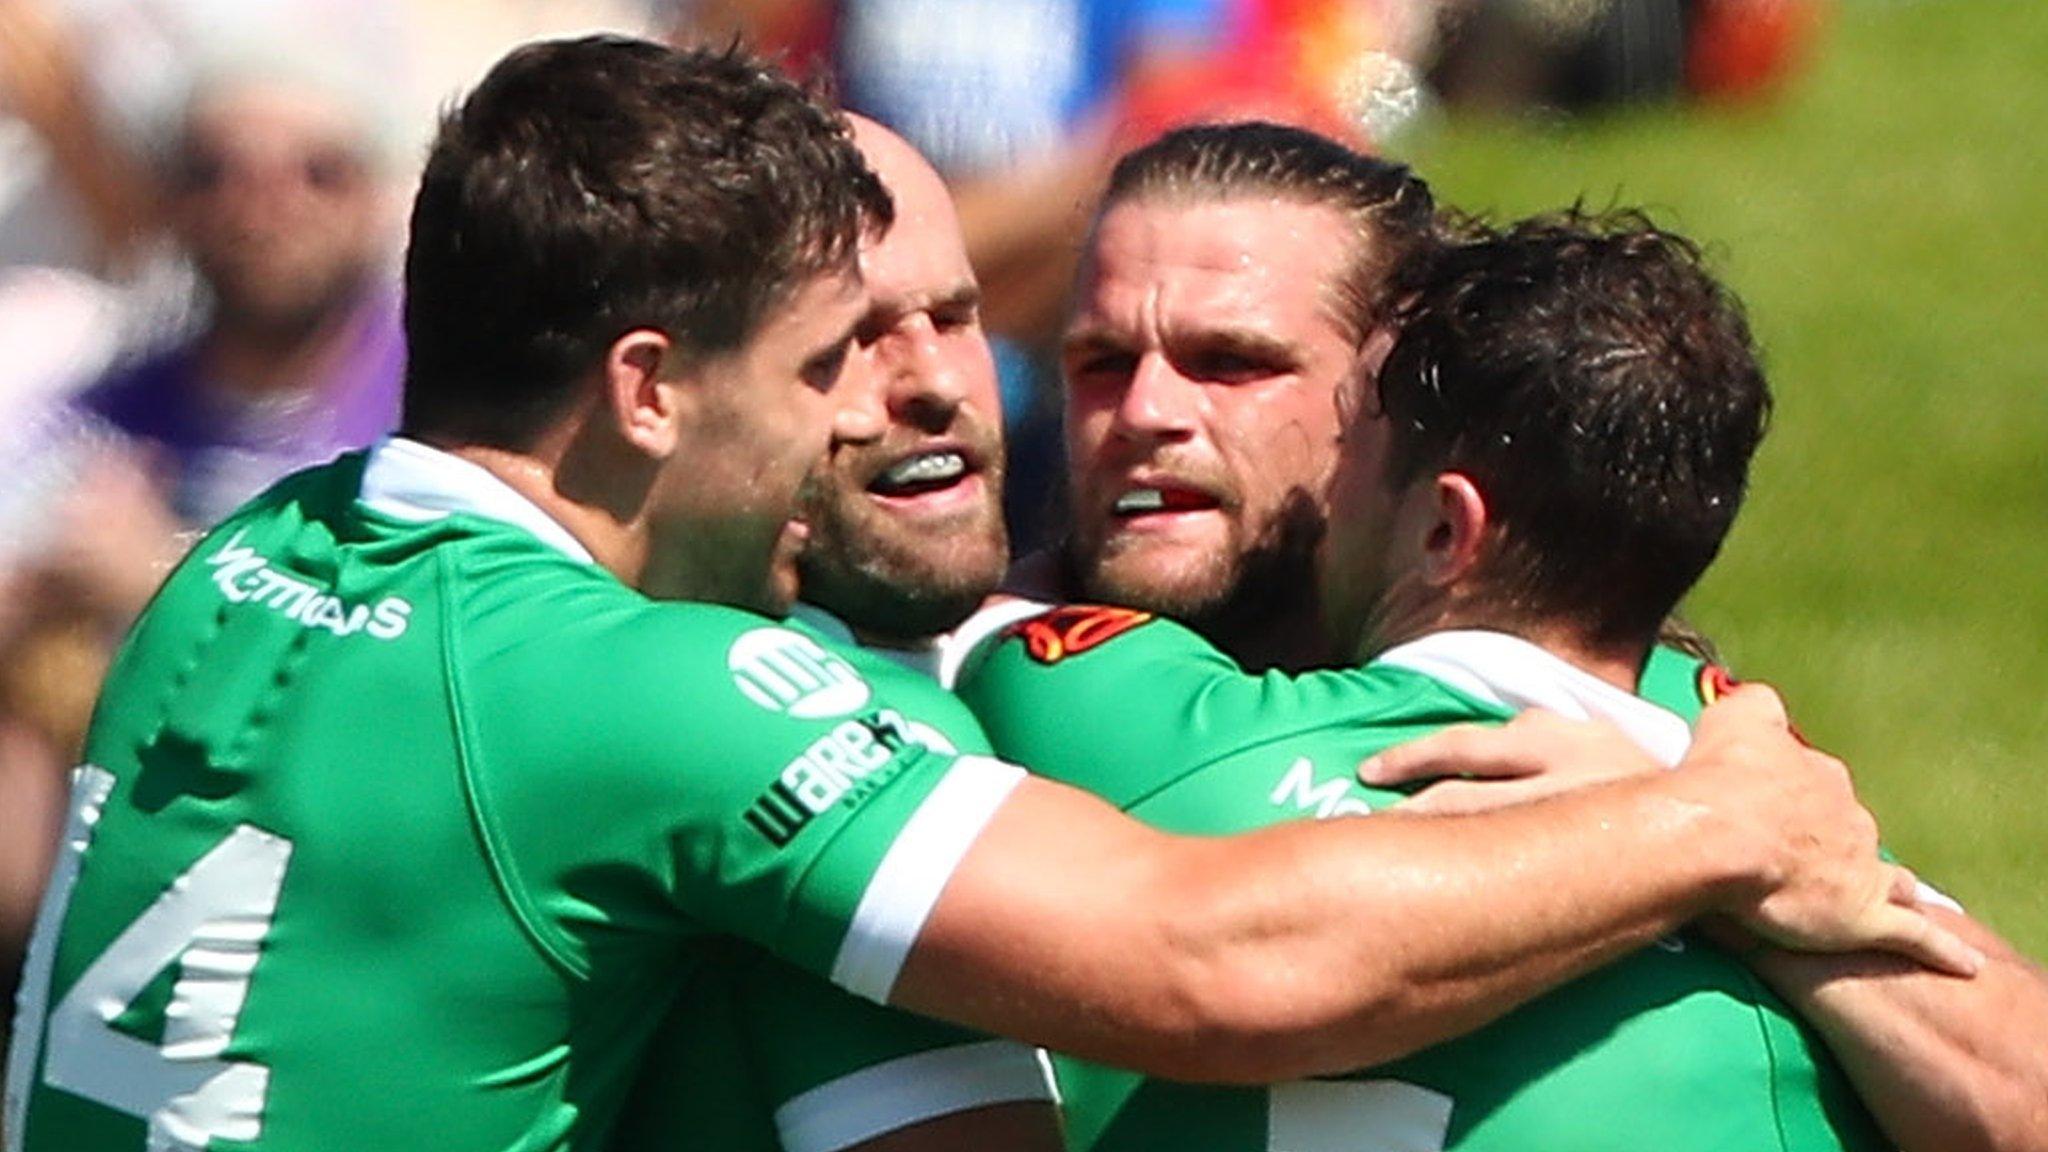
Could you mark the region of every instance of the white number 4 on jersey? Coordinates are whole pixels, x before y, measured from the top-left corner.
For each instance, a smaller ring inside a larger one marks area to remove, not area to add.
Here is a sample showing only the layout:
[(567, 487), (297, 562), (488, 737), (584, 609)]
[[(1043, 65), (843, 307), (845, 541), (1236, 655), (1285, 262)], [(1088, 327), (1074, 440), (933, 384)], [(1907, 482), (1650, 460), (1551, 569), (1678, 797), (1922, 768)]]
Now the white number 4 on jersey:
[[(269, 1070), (259, 1065), (221, 1060), (239, 1019), (255, 964), (272, 922), (292, 848), (290, 841), (242, 824), (182, 874), (95, 960), (53, 1010), (46, 1010), (56, 933), (114, 777), (89, 765), (77, 773), (64, 846), (37, 918), (19, 1000), (13, 1051), (9, 1052), (5, 1126), (9, 1152), (21, 1150), (28, 1096), (47, 1023), (43, 1083), (148, 1121), (147, 1152), (200, 1152), (212, 1138), (250, 1142), (260, 1134)], [(113, 1029), (112, 1024), (156, 977), (174, 963), (179, 965), (160, 1045), (152, 1045)]]

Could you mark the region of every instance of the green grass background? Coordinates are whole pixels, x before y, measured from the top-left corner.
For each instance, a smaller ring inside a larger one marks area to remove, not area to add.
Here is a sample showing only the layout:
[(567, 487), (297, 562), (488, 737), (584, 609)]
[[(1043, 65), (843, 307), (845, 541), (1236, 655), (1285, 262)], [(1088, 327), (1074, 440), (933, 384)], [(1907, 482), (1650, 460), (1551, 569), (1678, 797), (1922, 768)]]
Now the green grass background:
[(2048, 473), (2048, 5), (2038, 0), (1847, 0), (1837, 5), (1811, 65), (1772, 100), (1743, 107), (1656, 109), (1573, 123), (1455, 123), (1424, 129), (1398, 147), (1454, 205), (1514, 214), (1586, 200), (1651, 205), (1660, 221), (1701, 241), (1749, 306), (1777, 395), (1773, 428), (1759, 459), (1750, 501), (1723, 556), (1687, 607), (1743, 675), (1778, 685), (1810, 739), (1847, 759), (1896, 852), (2039, 960), (2048, 953)]

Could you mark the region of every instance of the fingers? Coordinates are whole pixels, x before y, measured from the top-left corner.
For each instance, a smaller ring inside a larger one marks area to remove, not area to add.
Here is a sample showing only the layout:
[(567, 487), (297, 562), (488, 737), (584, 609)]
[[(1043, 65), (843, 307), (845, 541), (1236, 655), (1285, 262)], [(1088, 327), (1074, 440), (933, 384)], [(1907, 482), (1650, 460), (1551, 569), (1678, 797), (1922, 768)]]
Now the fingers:
[(1752, 682), (1739, 685), (1704, 710), (1696, 727), (1695, 743), (1726, 737), (1731, 730), (1760, 727), (1778, 731), (1790, 731), (1790, 721), (1781, 697), (1767, 685)]
[(1875, 906), (1870, 915), (1868, 925), (1871, 931), (1870, 947), (1906, 957), (1936, 971), (1963, 978), (1973, 978), (1987, 962), (1982, 952), (1917, 909), (1894, 904)]
[(1916, 875), (1906, 867), (1893, 865), (1892, 870), (1892, 881), (1889, 896), (1893, 904), (1911, 908), (1919, 904), (1920, 884)]
[(1387, 787), (1446, 777), (1513, 778), (1529, 774), (1527, 748), (1518, 749), (1520, 730), (1515, 723), (1500, 728), (1466, 724), (1449, 727), (1426, 738), (1390, 748), (1361, 762), (1357, 770), (1360, 780), (1370, 786)]
[(1398, 804), (1401, 811), (1431, 815), (1468, 815), (1551, 797), (1576, 788), (1604, 782), (1604, 777), (1552, 773), (1518, 778), (1500, 777), (1465, 779), (1443, 779), (1426, 786)]
[(1400, 802), (1398, 806), (1401, 811), (1431, 815), (1464, 815), (1499, 808), (1533, 798), (1531, 794), (1511, 783), (1499, 782), (1480, 784), (1462, 780), (1450, 779), (1431, 784)]

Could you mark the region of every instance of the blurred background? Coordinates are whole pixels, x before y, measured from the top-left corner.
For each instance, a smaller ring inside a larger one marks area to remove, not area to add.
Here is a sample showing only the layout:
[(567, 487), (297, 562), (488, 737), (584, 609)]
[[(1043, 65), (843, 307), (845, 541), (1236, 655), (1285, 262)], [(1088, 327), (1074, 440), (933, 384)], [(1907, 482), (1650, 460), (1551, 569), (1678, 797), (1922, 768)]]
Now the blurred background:
[(1637, 205), (1703, 243), (1748, 303), (1779, 398), (1748, 512), (1689, 610), (1743, 675), (1780, 685), (1808, 737), (1851, 762), (1897, 853), (2037, 957), (2048, 957), (2048, 806), (2038, 794), (2048, 753), (2048, 580), (2048, 228), (2048, 5), (2014, 0), (0, 0), (0, 989), (10, 983), (96, 684), (120, 632), (197, 530), (284, 472), (369, 442), (393, 424), (401, 362), (395, 286), (406, 196), (438, 108), (519, 41), (603, 28), (701, 44), (745, 38), (912, 138), (954, 182), (1002, 362), (1016, 536), (1027, 545), (1057, 531), (1057, 383), (1046, 366), (1093, 193), (1119, 153), (1177, 121), (1255, 116), (1300, 122), (1412, 162), (1450, 203), (1507, 217), (1582, 202)]

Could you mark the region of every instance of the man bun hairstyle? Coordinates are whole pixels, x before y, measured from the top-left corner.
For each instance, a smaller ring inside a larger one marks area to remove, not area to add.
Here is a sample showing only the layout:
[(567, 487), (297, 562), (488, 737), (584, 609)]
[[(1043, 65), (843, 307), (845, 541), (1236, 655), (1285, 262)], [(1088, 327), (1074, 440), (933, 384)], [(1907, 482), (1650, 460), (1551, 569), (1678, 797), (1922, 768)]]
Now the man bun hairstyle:
[(1334, 309), (1353, 341), (1360, 344), (1387, 321), (1393, 299), (1387, 290), (1389, 273), (1435, 239), (1435, 201), (1426, 183), (1403, 165), (1354, 151), (1339, 142), (1301, 128), (1256, 120), (1178, 128), (1123, 157), (1113, 170), (1103, 203), (1103, 211), (1126, 200), (1155, 198), (1196, 203), (1266, 197), (1332, 209), (1350, 221), (1360, 242), (1335, 291)]

